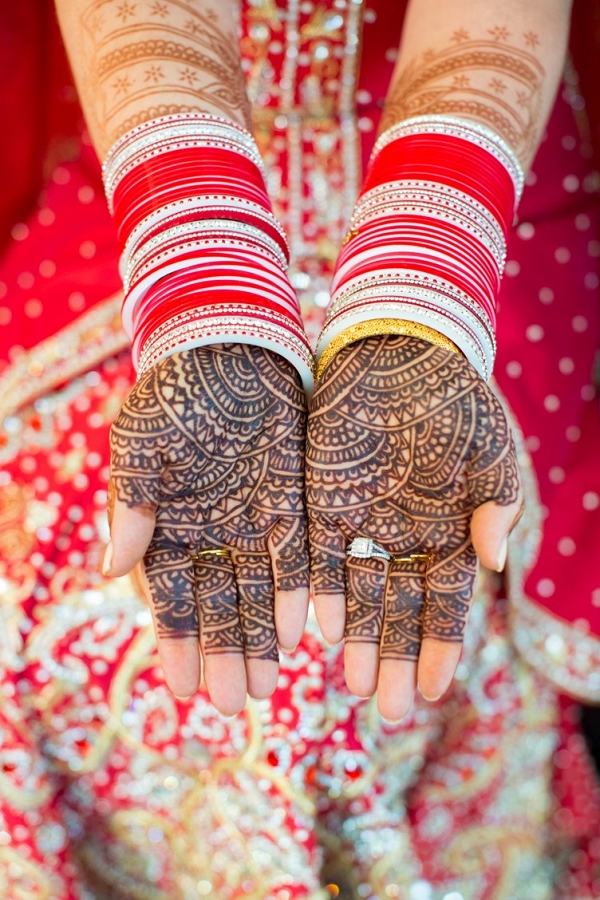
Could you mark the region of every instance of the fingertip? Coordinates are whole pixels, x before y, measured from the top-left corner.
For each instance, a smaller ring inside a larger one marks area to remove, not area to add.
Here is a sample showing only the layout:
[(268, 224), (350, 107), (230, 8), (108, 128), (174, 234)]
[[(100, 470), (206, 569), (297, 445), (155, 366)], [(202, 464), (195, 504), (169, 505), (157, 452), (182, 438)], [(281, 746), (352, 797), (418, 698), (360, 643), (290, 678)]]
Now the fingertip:
[(462, 651), (462, 644), (443, 641), (433, 638), (424, 638), (422, 644), (418, 663), (417, 678), (419, 692), (428, 702), (435, 702), (446, 693), (452, 682)]
[(111, 528), (111, 539), (112, 553), (108, 570), (105, 574), (109, 574), (113, 577), (118, 577), (129, 573), (138, 562), (144, 557), (153, 535), (155, 527), (155, 515), (150, 510), (139, 508), (131, 508), (122, 502), (117, 500), (114, 505), (114, 510)]
[(193, 638), (176, 639), (172, 638), (160, 638), (158, 642), (158, 651), (166, 682), (173, 695), (180, 700), (188, 700), (198, 690), (200, 678), (200, 661), (197, 641)]
[(506, 543), (510, 532), (519, 513), (521, 507), (520, 500), (507, 506), (502, 506), (493, 500), (485, 503), (475, 509), (471, 522), (471, 537), (475, 551), (479, 560), (485, 567), (494, 571), (502, 571), (506, 560)]
[(250, 697), (257, 700), (263, 700), (269, 698), (276, 690), (279, 672), (279, 664), (271, 660), (248, 660), (246, 664), (247, 682), (247, 690)]
[(345, 678), (348, 689), (352, 694), (363, 699), (368, 699), (375, 694), (377, 687), (379, 663), (379, 645), (374, 643), (358, 642), (351, 641), (345, 643), (344, 654), (344, 660)]
[(219, 713), (227, 717), (235, 716), (245, 707), (247, 695), (247, 685), (246, 668), (243, 655), (239, 653), (223, 653), (205, 655), (204, 676), (207, 691), (211, 701)]
[(331, 647), (338, 644), (344, 639), (346, 619), (346, 601), (344, 593), (324, 593), (315, 595), (314, 600), (315, 616), (324, 639)]
[(105, 552), (102, 565), (102, 574), (105, 576), (111, 576), (112, 572), (113, 550), (113, 545), (110, 540), (107, 546)]
[(275, 624), (278, 642), (284, 652), (292, 652), (302, 638), (307, 620), (309, 600), (309, 591), (308, 586), (289, 591), (277, 590), (275, 594), (275, 604), (274, 608)]
[(382, 718), (390, 724), (397, 724), (409, 714), (413, 704), (417, 683), (417, 662), (412, 660), (399, 660), (383, 659), (379, 665), (379, 675), (377, 687), (377, 707)]

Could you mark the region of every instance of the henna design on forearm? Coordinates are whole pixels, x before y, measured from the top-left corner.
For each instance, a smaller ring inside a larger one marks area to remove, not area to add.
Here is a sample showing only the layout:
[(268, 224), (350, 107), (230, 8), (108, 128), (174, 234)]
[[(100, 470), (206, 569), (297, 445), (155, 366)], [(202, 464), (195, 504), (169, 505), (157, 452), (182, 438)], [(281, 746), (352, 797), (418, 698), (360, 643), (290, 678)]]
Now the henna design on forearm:
[(74, 0), (60, 0), (58, 6), (78, 85), (97, 149), (102, 157), (118, 137), (145, 121), (161, 116), (189, 112), (208, 113), (225, 116), (251, 129), (251, 116), (240, 59), (239, 45), (232, 5), (226, 4), (216, 5), (208, 0), (162, 0), (159, 5), (140, 0), (129, 2), (122, 0)]
[(465, 116), (486, 124), (507, 141), (521, 159), (528, 157), (537, 144), (541, 127), (542, 99), (545, 71), (534, 54), (540, 40), (532, 31), (511, 35), (505, 28), (497, 27), (476, 38), (463, 28), (457, 29), (446, 46), (427, 51), (410, 60), (393, 82), (387, 97), (380, 127), (381, 132), (405, 118), (432, 113)]
[[(271, 352), (254, 346), (222, 345), (181, 352), (159, 362), (133, 389), (111, 430), (111, 489), (113, 496), (130, 506), (155, 508), (157, 527), (145, 559), (159, 636), (179, 638), (198, 633), (196, 604), (200, 610), (206, 653), (243, 652), (262, 659), (277, 659), (276, 638), (273, 621), (273, 576), (268, 544), (281, 556), (277, 565), (279, 590), (309, 586), (303, 463), (307, 403), (297, 374), (291, 364)], [(215, 547), (231, 549), (233, 559), (204, 557), (191, 561), (196, 550)]]
[(502, 406), (464, 357), (408, 336), (367, 338), (341, 351), (331, 364), (316, 393), (309, 419), (307, 454), (307, 495), (311, 538), (312, 574), (317, 595), (344, 589), (340, 583), (341, 535), (348, 543), (357, 535), (369, 536), (394, 554), (429, 553), (429, 563), (388, 564), (387, 583), (380, 562), (350, 558), (344, 567), (348, 608), (346, 639), (381, 643), (381, 655), (388, 658), (417, 658), (421, 639), (428, 636), (447, 641), (462, 641), (476, 570), (476, 559), (470, 540), (470, 519), (475, 507), (490, 499), (506, 506), (519, 498), (519, 479), (513, 444)]

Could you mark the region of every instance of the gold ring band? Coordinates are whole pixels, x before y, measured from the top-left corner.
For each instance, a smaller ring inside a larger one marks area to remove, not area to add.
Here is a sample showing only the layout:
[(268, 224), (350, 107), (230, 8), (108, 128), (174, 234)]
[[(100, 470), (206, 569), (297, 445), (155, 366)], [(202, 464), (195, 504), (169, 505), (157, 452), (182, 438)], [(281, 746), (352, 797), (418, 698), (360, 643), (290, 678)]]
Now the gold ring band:
[(230, 558), (231, 554), (229, 548), (209, 548), (207, 549), (201, 549), (190, 555), (192, 560), (197, 560), (203, 557), (212, 556), (223, 557)]
[(406, 556), (398, 556), (391, 554), (389, 562), (394, 563), (407, 563), (419, 561), (430, 561), (430, 553), (413, 553)]

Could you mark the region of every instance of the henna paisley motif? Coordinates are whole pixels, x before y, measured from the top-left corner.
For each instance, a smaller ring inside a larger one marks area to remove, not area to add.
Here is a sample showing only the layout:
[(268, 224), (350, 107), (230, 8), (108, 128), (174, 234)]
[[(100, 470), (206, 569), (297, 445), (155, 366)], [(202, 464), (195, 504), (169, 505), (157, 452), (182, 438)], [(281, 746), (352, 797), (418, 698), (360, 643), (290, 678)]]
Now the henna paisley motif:
[[(329, 367), (315, 396), (309, 419), (307, 458), (307, 488), (313, 577), (316, 595), (347, 592), (346, 641), (380, 644), (380, 658), (417, 660), (421, 640), (427, 636), (449, 642), (462, 642), (478, 564), (470, 538), (470, 519), (475, 508), (490, 499), (507, 506), (519, 498), (519, 478), (512, 439), (500, 402), (463, 357), (410, 336), (388, 336), (365, 339), (340, 352)], [(394, 554), (429, 553), (430, 561), (387, 565), (377, 560), (344, 559), (346, 545), (357, 535), (370, 537)]]

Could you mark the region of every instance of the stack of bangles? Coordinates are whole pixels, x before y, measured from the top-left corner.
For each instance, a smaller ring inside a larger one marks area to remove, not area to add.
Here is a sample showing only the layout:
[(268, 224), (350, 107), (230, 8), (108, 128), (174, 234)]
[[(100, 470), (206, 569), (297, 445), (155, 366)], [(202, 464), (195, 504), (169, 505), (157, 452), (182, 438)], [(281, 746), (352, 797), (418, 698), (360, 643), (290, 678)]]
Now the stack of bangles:
[(456, 117), (432, 115), (403, 120), (382, 134), (376, 143), (365, 180), (334, 274), (331, 302), (317, 348), (317, 379), (344, 346), (371, 335), (408, 334), (457, 352), (462, 352), (484, 379), (491, 377), (495, 354), (496, 301), (505, 260), (507, 234), (523, 185), (523, 174), (515, 155), (502, 139), (487, 127)]
[[(204, 114), (183, 114), (156, 118), (129, 131), (111, 148), (103, 167), (106, 195), (118, 229), (124, 285), (123, 324), (133, 343), (134, 364), (142, 375), (161, 359), (181, 350), (223, 342), (254, 344), (277, 352), (295, 366), (309, 395), (313, 386), (313, 356), (305, 334), (297, 299), (286, 274), (289, 252), (284, 232), (271, 210), (258, 149), (248, 130), (227, 120)], [(496, 301), (505, 259), (506, 237), (523, 184), (523, 173), (512, 151), (499, 136), (485, 126), (456, 117), (431, 115), (404, 120), (383, 133), (376, 143), (366, 177), (335, 272), (327, 318), (317, 346), (317, 378), (342, 348), (368, 335), (407, 334), (463, 354), (485, 380), (490, 377), (494, 364)]]
[(308, 394), (313, 388), (313, 355), (303, 328), (299, 305), (286, 273), (290, 255), (283, 229), (271, 211), (257, 145), (248, 131), (230, 121), (206, 114), (180, 114), (153, 119), (129, 131), (111, 147), (102, 170), (108, 203), (116, 221), (121, 253), (120, 263), (125, 291), (122, 313), (124, 327), (132, 341), (134, 365), (142, 376), (158, 361), (178, 351), (223, 342), (247, 343), (273, 350), (294, 365)]

